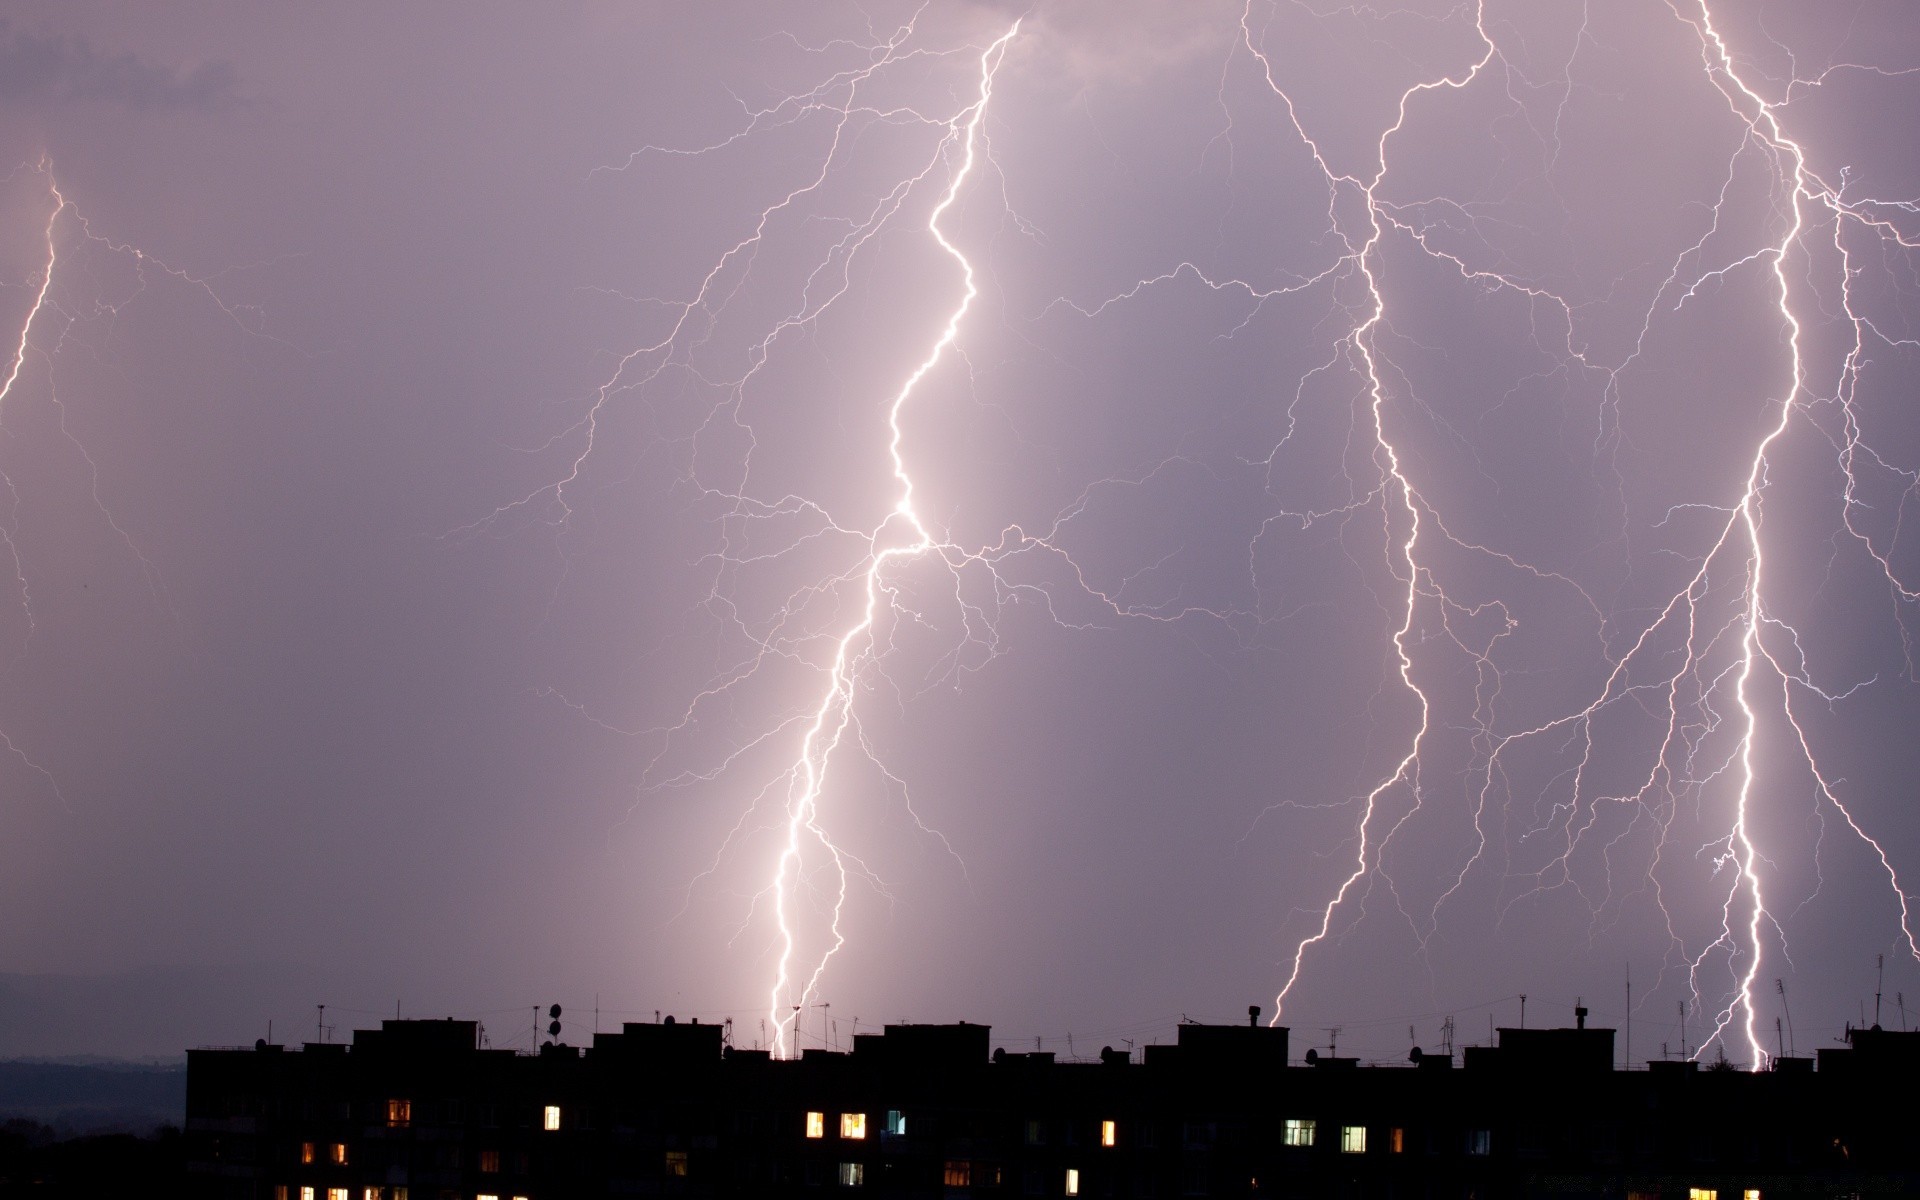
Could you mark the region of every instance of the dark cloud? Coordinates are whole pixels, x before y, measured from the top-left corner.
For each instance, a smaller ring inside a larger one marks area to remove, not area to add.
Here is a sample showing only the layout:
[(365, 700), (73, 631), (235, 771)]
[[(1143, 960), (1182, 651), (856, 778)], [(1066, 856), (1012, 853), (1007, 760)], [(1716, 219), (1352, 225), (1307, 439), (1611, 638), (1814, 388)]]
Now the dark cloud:
[(86, 39), (78, 36), (46, 36), (16, 31), (0, 23), (0, 101), (38, 103), (96, 102), (141, 111), (227, 108), (239, 104), (237, 72), (231, 63), (219, 59), (179, 68), (153, 62), (132, 53), (114, 55), (101, 52)]

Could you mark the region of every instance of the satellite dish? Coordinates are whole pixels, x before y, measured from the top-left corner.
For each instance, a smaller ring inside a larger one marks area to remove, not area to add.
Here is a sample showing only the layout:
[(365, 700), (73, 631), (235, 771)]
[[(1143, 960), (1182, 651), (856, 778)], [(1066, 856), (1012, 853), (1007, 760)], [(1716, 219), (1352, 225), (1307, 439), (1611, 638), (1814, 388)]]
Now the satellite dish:
[(562, 1014), (562, 1006), (556, 1003), (551, 1006), (549, 1010), (549, 1018), (557, 1021)]
[(667, 1025), (671, 1025), (675, 1024), (675, 1016), (669, 1015), (664, 1018), (663, 1024)]
[(1408, 1060), (1417, 1063), (1421, 1061), (1423, 1057), (1423, 1050), (1418, 1046), (1414, 1046), (1410, 1052)]
[(1310, 1064), (1318, 1063), (1319, 1057), (1317, 1049), (1311, 1048), (1306, 1051), (1305, 1060)]
[(562, 1028), (561, 1023), (557, 1020), (550, 1022), (547, 1030), (550, 1036), (557, 1037), (561, 1034)]

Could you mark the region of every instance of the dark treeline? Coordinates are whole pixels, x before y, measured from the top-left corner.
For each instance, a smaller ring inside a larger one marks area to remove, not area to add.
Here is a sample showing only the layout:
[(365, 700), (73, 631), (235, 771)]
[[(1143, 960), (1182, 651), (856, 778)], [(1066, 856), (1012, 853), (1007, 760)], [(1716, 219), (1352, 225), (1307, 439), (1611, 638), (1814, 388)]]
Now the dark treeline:
[(131, 1196), (170, 1198), (185, 1195), (184, 1157), (179, 1129), (168, 1125), (149, 1137), (125, 1133), (105, 1133), (63, 1138), (52, 1127), (22, 1118), (0, 1123), (0, 1200), (28, 1197), (64, 1200), (99, 1200), (106, 1197)]

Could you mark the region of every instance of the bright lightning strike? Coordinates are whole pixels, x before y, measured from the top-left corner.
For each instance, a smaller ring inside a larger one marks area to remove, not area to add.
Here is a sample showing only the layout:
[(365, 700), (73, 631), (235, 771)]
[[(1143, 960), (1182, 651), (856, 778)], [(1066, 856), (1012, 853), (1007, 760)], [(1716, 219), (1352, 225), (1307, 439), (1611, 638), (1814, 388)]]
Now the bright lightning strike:
[[(1249, 302), (1227, 336), (1244, 338), (1264, 306), (1318, 293), (1345, 325), (1294, 389), (1282, 440), (1259, 462), (1273, 474), (1285, 467), (1308, 396), (1342, 374), (1353, 381), (1368, 474), (1351, 475), (1351, 498), (1321, 508), (1277, 510), (1260, 532), (1368, 518), (1363, 528), (1394, 590), (1380, 596), (1392, 682), (1410, 710), (1404, 740), (1383, 775), (1354, 799), (1342, 872), (1282, 961), (1273, 1021), (1280, 1022), (1310, 966), (1363, 922), (1368, 898), (1382, 889), (1422, 953), (1467, 893), (1491, 886), (1501, 920), (1521, 903), (1571, 891), (1590, 908), (1597, 929), (1621, 920), (1633, 898), (1649, 896), (1669, 939), (1660, 967), (1679, 976), (1688, 1006), (1710, 1017), (1694, 1054), (1723, 1046), (1757, 1068), (1767, 1062), (1757, 987), (1790, 949), (1772, 877), (1792, 800), (1791, 762), (1883, 872), (1905, 949), (1920, 961), (1907, 892), (1890, 854), (1843, 795), (1803, 717), (1807, 705), (1836, 705), (1856, 688), (1822, 688), (1782, 604), (1766, 512), (1789, 440), (1807, 433), (1834, 448), (1843, 528), (1879, 572), (1898, 611), (1920, 597), (1896, 565), (1898, 527), (1876, 534), (1863, 469), (1914, 479), (1869, 445), (1858, 395), (1876, 354), (1912, 343), (1880, 328), (1861, 307), (1857, 282), (1872, 261), (1904, 263), (1916, 244), (1900, 225), (1909, 203), (1856, 194), (1816, 173), (1806, 144), (1788, 132), (1790, 104), (1844, 72), (1896, 73), (1844, 62), (1815, 76), (1756, 86), (1707, 3), (1668, 2), (1670, 20), (1646, 35), (1691, 40), (1701, 76), (1733, 121), (1720, 191), (1639, 312), (1637, 336), (1609, 354), (1598, 302), (1487, 255), (1499, 242), (1498, 201), (1463, 201), (1401, 181), (1401, 161), (1432, 153), (1411, 131), (1469, 100), (1507, 104), (1501, 120), (1538, 140), (1551, 189), (1582, 54), (1597, 44), (1585, 9), (1558, 82), (1519, 65), (1535, 57), (1509, 12), (1484, 0), (1446, 16), (1247, 2), (1237, 42), (1284, 130), (1308, 155), (1326, 192), (1323, 259), (1276, 286), (1180, 263), (1079, 311), (1090, 317), (1186, 278)], [(1597, 585), (1476, 536), (1420, 476), (1412, 415), (1429, 411), (1414, 362), (1425, 349), (1395, 330), (1395, 283), (1432, 269), (1526, 312), (1527, 350), (1552, 361), (1544, 376), (1597, 396), (1593, 461), (1615, 480), (1619, 546), (1630, 546), (1623, 409), (1645, 385), (1636, 374), (1678, 313), (1750, 275), (1765, 279), (1775, 326), (1751, 337), (1779, 344), (1785, 361), (1751, 406), (1766, 409), (1730, 490), (1671, 508), (1661, 526), (1710, 518), (1674, 588), (1621, 608)], [(1399, 89), (1363, 159), (1331, 147), (1273, 48), (1296, 44), (1275, 28), (1282, 17), (1368, 29), (1401, 20), (1451, 32), (1455, 62)], [(1603, 650), (1604, 669), (1587, 697), (1553, 712), (1508, 701), (1509, 682), (1539, 665), (1507, 651), (1525, 626), (1526, 590), (1560, 589)], [(1465, 815), (1473, 835), (1457, 866), (1428, 887), (1391, 865), (1406, 842), (1446, 835)], [(1671, 864), (1683, 858), (1706, 867), (1713, 914), (1704, 930), (1679, 909)], [(1810, 363), (1809, 314), (1846, 335), (1818, 387)], [(1434, 777), (1468, 781), (1457, 805), (1442, 804)], [(1510, 581), (1493, 591), (1477, 563)], [(1537, 779), (1538, 801), (1515, 793)]]

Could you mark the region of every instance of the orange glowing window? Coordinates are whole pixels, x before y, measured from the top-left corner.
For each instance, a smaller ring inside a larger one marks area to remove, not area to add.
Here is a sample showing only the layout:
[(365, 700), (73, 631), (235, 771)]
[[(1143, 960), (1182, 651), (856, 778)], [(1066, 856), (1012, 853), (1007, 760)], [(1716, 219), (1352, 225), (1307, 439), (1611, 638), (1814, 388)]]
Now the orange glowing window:
[(1114, 1147), (1117, 1143), (1117, 1123), (1112, 1120), (1105, 1120), (1101, 1122), (1100, 1139), (1102, 1147)]
[(542, 1127), (544, 1131), (558, 1131), (561, 1127), (561, 1108), (556, 1105), (546, 1105), (543, 1110), (543, 1123)]
[(825, 1137), (825, 1116), (823, 1112), (809, 1110), (806, 1114), (805, 1127), (805, 1136), (810, 1139), (818, 1139)]
[(304, 1165), (311, 1165), (316, 1161), (315, 1144), (311, 1142), (303, 1142), (300, 1147), (299, 1158), (300, 1163)]
[(410, 1099), (398, 1098), (387, 1100), (387, 1123), (389, 1127), (406, 1127), (410, 1124), (411, 1112), (411, 1106)]
[(864, 1139), (867, 1135), (867, 1127), (866, 1114), (849, 1112), (840, 1114), (840, 1137), (844, 1139)]
[(479, 1170), (483, 1173), (499, 1173), (501, 1164), (501, 1158), (499, 1150), (482, 1150), (479, 1154)]
[(346, 1165), (348, 1161), (348, 1146), (343, 1143), (332, 1143), (329, 1148), (329, 1159), (335, 1165)]

